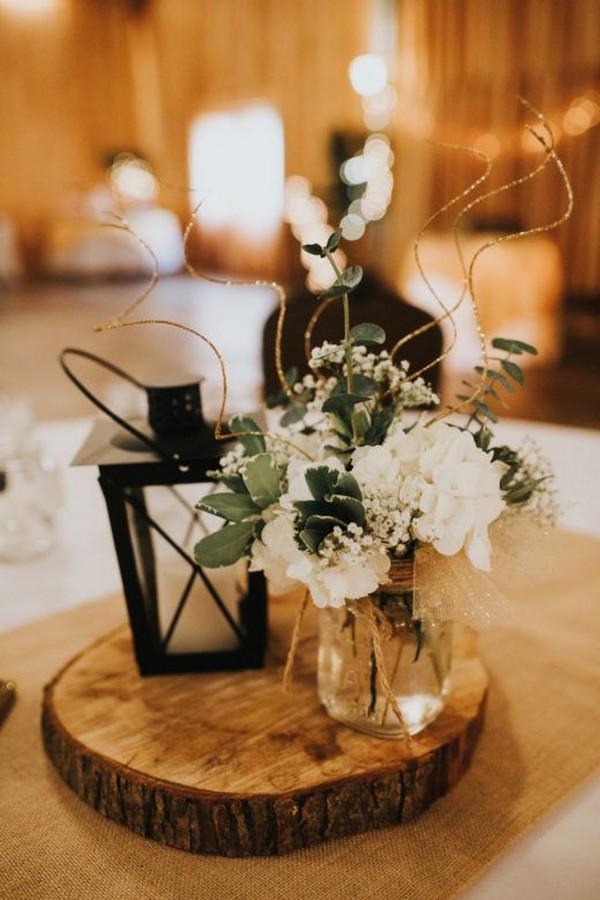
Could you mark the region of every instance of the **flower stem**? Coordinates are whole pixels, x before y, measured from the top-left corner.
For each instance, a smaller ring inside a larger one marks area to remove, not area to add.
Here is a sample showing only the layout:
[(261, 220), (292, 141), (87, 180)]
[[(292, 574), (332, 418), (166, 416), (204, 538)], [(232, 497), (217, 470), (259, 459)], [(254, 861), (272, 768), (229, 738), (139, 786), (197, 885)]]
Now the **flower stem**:
[[(343, 344), (344, 348), (347, 373), (347, 391), (350, 395), (354, 390), (354, 376), (352, 356), (352, 344), (350, 334), (350, 314), (348, 293), (344, 293), (342, 296), (344, 323), (344, 337)], [(343, 285), (342, 274), (333, 257), (331, 251), (325, 250), (326, 256), (336, 276), (336, 280), (338, 284)], [(356, 443), (358, 436), (358, 428), (354, 409), (351, 414), (353, 438)]]

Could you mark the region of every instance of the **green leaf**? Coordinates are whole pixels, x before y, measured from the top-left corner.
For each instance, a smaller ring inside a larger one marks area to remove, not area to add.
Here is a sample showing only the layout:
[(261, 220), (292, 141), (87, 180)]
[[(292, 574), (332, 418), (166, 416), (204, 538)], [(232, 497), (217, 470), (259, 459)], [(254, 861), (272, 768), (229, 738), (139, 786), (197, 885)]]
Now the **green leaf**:
[(491, 410), (487, 404), (480, 400), (478, 399), (473, 401), (473, 405), (480, 411), (483, 416), (494, 423), (498, 421), (496, 416)]
[(321, 532), (304, 529), (298, 535), (299, 539), (310, 552), (317, 553), (320, 545), (325, 535)]
[(509, 490), (511, 485), (512, 480), (519, 468), (518, 464), (512, 464), (509, 468), (504, 474), (501, 478), (499, 484), (501, 490)]
[(363, 276), (362, 266), (354, 265), (348, 268), (342, 273), (341, 280), (344, 286), (349, 290), (355, 289), (361, 281)]
[(520, 385), (524, 385), (524, 374), (519, 366), (510, 360), (501, 360), (501, 365), (505, 372), (515, 381)]
[(233, 564), (241, 558), (245, 553), (253, 532), (254, 522), (244, 522), (225, 526), (221, 529), (205, 537), (195, 545), (194, 554), (196, 562), (201, 566), (209, 568), (217, 568)]
[[(493, 381), (497, 381), (510, 393), (514, 393), (515, 390), (511, 383), (507, 380), (503, 374), (491, 369), (487, 369), (487, 377)], [(483, 367), (476, 365), (475, 369), (479, 374), (483, 374)]]
[(247, 455), (251, 457), (259, 453), (264, 453), (266, 449), (265, 439), (262, 435), (262, 430), (258, 424), (250, 417), (246, 416), (234, 416), (230, 422), (230, 427), (233, 433), (258, 432), (260, 434), (244, 434), (237, 439), (242, 445)]
[(356, 394), (340, 393), (333, 394), (322, 404), (322, 412), (331, 412), (340, 414), (350, 409), (357, 404), (365, 401), (368, 397)]
[(335, 527), (343, 528), (345, 524), (344, 521), (336, 517), (328, 515), (313, 515), (307, 519), (306, 527), (310, 531), (322, 533), (324, 536), (332, 532)]
[(511, 504), (524, 502), (529, 499), (534, 490), (542, 483), (547, 480), (550, 476), (545, 476), (526, 482), (520, 483), (511, 488), (504, 496), (505, 501)]
[(297, 366), (293, 366), (285, 373), (284, 377), (288, 387), (292, 388), (298, 380), (299, 376), (299, 370)]
[(307, 412), (307, 408), (305, 404), (292, 404), (289, 408), (282, 416), (279, 423), (282, 427), (286, 427), (303, 419)]
[(384, 345), (386, 338), (386, 333), (379, 325), (372, 323), (363, 323), (353, 327), (350, 332), (351, 339), (353, 344), (378, 345)]
[[(379, 391), (379, 383), (371, 378), (356, 372), (353, 379), (353, 390), (351, 395), (358, 396), (367, 399)], [(347, 379), (341, 377), (331, 392), (330, 396), (344, 395), (348, 395)]]
[(223, 492), (214, 494), (204, 498), (197, 504), (196, 508), (213, 514), (232, 522), (241, 522), (249, 516), (260, 514), (260, 509), (254, 502), (248, 493), (233, 493)]
[(212, 475), (215, 479), (215, 480), (223, 484), (231, 490), (237, 493), (247, 493), (247, 489), (241, 476), (236, 474), (227, 474), (220, 472), (206, 473)]
[(326, 495), (329, 495), (335, 492), (338, 482), (338, 477), (342, 474), (337, 470), (324, 465), (319, 465), (307, 469), (305, 473), (305, 479), (310, 492), (315, 500), (323, 501)]
[(319, 293), (318, 297), (321, 299), (340, 297), (348, 293), (348, 289), (345, 285), (336, 283), (324, 291)]
[(304, 520), (314, 515), (324, 514), (326, 510), (326, 505), (325, 501), (315, 500), (305, 500), (303, 501), (295, 501), (293, 504), (294, 508), (299, 512), (303, 520)]
[(395, 411), (394, 407), (390, 406), (383, 409), (374, 411), (372, 417), (371, 424), (364, 436), (365, 443), (374, 446), (382, 443), (388, 431), (390, 425), (393, 420)]
[(338, 229), (330, 235), (325, 248), (328, 252), (332, 253), (338, 248), (340, 241), (342, 237), (342, 229)]
[(365, 524), (366, 515), (363, 503), (353, 497), (337, 495), (332, 495), (328, 504), (331, 515), (337, 519), (340, 519), (347, 524), (353, 522), (361, 526)]
[(537, 355), (538, 351), (534, 346), (518, 340), (501, 338), (494, 338), (491, 343), (494, 348), (503, 350), (516, 355), (520, 355), (524, 353), (535, 355)]
[(302, 249), (309, 254), (324, 257), (325, 255), (323, 247), (317, 243), (311, 243), (302, 245)]
[[(290, 398), (284, 390), (277, 391), (279, 392), (268, 395), (266, 399), (267, 408), (272, 409), (281, 406), (287, 406), (290, 402)], [(285, 374), (285, 381), (289, 388), (293, 388), (298, 380), (299, 375), (299, 371), (297, 367), (291, 367)]]
[(352, 474), (345, 472), (339, 472), (335, 484), (335, 493), (348, 497), (352, 497), (358, 500), (362, 500), (362, 492), (359, 484), (357, 480)]
[(264, 453), (252, 457), (244, 466), (242, 473), (243, 478), (252, 499), (262, 510), (278, 500), (281, 494), (279, 470), (270, 454)]
[(267, 396), (265, 401), (268, 409), (273, 409), (278, 407), (287, 405), (289, 402), (289, 398), (285, 391), (282, 390), (276, 393)]

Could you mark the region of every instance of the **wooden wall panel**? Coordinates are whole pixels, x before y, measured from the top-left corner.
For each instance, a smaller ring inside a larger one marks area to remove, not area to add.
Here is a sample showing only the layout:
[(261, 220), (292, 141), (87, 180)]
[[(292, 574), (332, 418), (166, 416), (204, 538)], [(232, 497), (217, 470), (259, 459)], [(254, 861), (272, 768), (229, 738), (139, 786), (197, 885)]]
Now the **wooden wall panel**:
[(0, 104), (0, 209), (13, 217), (19, 227), (30, 261), (34, 259), (44, 221), (62, 208), (74, 191), (88, 190), (102, 175), (101, 159), (106, 150), (131, 143), (129, 64), (122, 45), (119, 10), (108, 5), (77, 3), (72, 0), (56, 0), (55, 10), (38, 15), (25, 17), (0, 8), (0, 53), (2, 82)]

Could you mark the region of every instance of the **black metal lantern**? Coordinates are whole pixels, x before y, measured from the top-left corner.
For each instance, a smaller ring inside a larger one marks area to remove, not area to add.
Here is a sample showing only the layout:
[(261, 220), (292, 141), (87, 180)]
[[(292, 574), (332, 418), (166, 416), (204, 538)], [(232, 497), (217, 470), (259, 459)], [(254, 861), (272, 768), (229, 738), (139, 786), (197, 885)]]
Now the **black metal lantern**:
[[(139, 670), (142, 675), (255, 668), (262, 668), (267, 634), (266, 586), (262, 573), (249, 573), (245, 563), (206, 571), (193, 560), (193, 544), (215, 527), (194, 507), (202, 495), (212, 492), (216, 484), (207, 472), (217, 467), (220, 448), (203, 419), (198, 379), (143, 385), (113, 365), (85, 351), (68, 348), (61, 354), (60, 363), (69, 377), (93, 403), (109, 414), (110, 419), (97, 420), (72, 464), (97, 466), (112, 530)], [(108, 409), (76, 378), (65, 361), (68, 355), (79, 356), (102, 365), (147, 391), (149, 420), (123, 420)]]

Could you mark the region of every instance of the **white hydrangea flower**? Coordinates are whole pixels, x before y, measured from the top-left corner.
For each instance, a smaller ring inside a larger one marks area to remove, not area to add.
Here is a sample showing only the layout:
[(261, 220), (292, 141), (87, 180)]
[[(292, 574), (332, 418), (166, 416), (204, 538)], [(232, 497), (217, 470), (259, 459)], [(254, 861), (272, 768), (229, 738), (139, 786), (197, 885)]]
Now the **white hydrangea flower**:
[(271, 590), (276, 594), (283, 593), (297, 586), (297, 578), (287, 570), (294, 566), (300, 572), (311, 569), (310, 564), (296, 543), (292, 518), (283, 511), (275, 511), (266, 523), (262, 531), (261, 538), (254, 541), (252, 545), (252, 554), (249, 567), (250, 571), (263, 571), (269, 582)]
[(358, 555), (349, 551), (338, 553), (334, 563), (324, 568), (315, 566), (309, 574), (301, 579), (308, 587), (315, 605), (319, 607), (342, 607), (347, 600), (362, 598), (377, 590), (378, 586), (386, 581), (390, 563), (388, 555), (380, 550), (369, 550)]
[(416, 539), (431, 544), (443, 555), (453, 555), (463, 549), (471, 562), (478, 569), (487, 570), (491, 568), (491, 549), (487, 529), (505, 508), (499, 482), (507, 467), (501, 462), (492, 460), (492, 455), (479, 449), (470, 433), (439, 423), (428, 428), (418, 425), (405, 435), (398, 428), (389, 437), (389, 443), (400, 462), (400, 473), (409, 479), (405, 494), (415, 498), (419, 494), (419, 515), (412, 523), (412, 533)]
[(364, 446), (355, 450), (352, 456), (352, 473), (367, 491), (379, 491), (397, 488), (400, 466), (400, 462), (395, 456), (391, 448), (384, 444), (377, 446)]

